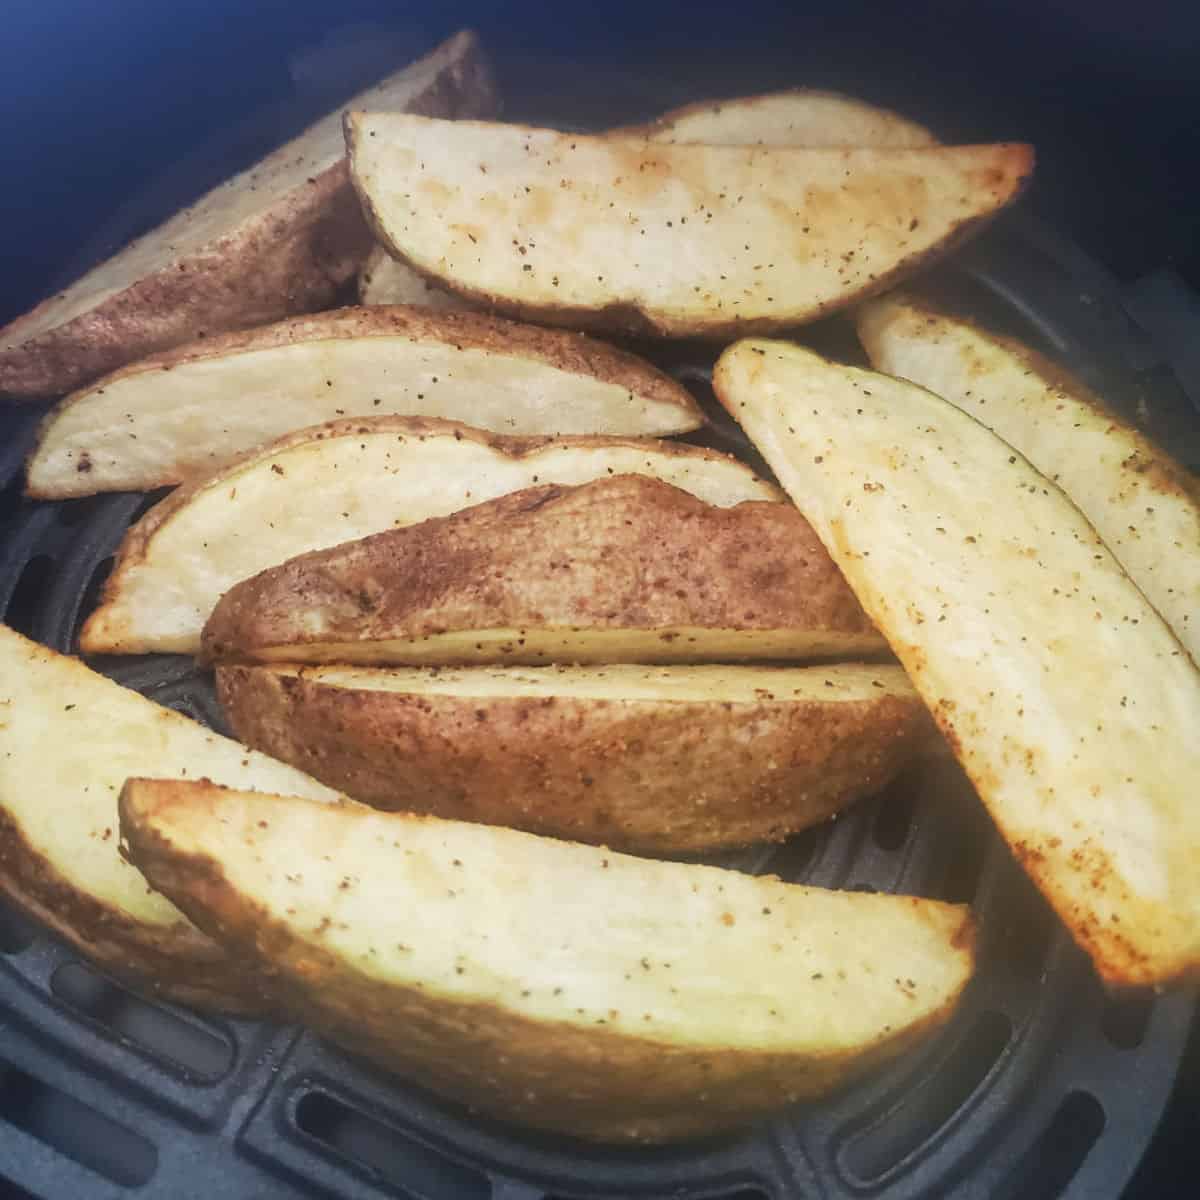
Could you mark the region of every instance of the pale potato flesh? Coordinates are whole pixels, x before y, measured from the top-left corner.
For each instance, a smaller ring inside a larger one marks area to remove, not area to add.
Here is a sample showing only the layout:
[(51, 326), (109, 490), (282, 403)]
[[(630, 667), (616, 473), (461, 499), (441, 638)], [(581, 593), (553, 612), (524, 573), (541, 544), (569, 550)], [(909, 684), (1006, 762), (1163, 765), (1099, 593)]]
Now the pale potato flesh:
[(357, 669), (347, 666), (325, 666), (304, 670), (305, 679), (332, 687), (482, 698), (559, 696), (587, 700), (692, 702), (723, 701), (751, 704), (763, 700), (814, 700), (834, 702), (872, 700), (882, 688), (896, 694), (912, 694), (904, 673), (894, 666), (838, 662), (824, 666), (768, 667), (725, 665), (698, 665), (655, 667), (632, 664), (589, 666), (426, 668)]
[[(234, 742), (95, 673), (78, 660), (60, 655), (0, 625), (0, 814), (4, 829), (3, 891), (18, 904), (54, 921), (55, 927), (90, 954), (94, 950), (114, 969), (137, 970), (137, 947), (125, 946), (118, 960), (109, 962), (101, 951), (111, 938), (119, 944), (126, 926), (162, 938), (200, 938), (170, 901), (145, 886), (145, 879), (118, 854), (117, 796), (128, 776), (149, 773), (169, 777), (209, 778), (228, 784), (332, 800), (337, 794), (294, 768)], [(96, 924), (95, 913), (107, 914), (107, 927)], [(187, 955), (179, 948), (179, 965), (182, 970)]]
[(376, 234), (390, 252), (463, 295), (546, 321), (670, 336), (766, 331), (809, 320), (885, 285), (994, 215), (1016, 197), (1033, 166), (1027, 146), (827, 149), (654, 144), (644, 138), (590, 137), (495, 123), (440, 121), (397, 114), (350, 112), (346, 121), (352, 176)]
[(253, 658), (263, 662), (397, 664), (431, 664), (463, 665), (483, 663), (596, 662), (672, 663), (704, 657), (715, 660), (853, 658), (879, 655), (881, 644), (877, 634), (810, 630), (730, 630), (684, 626), (650, 630), (561, 629), (521, 628), (457, 631), (414, 638), (330, 643), (316, 642), (254, 647)]
[(936, 139), (928, 129), (895, 113), (848, 96), (814, 90), (797, 89), (727, 100), (697, 103), (666, 113), (643, 128), (615, 132), (644, 133), (654, 142), (827, 147), (922, 147), (936, 144)]
[(1015, 853), (1107, 981), (1118, 984), (1156, 984), (1194, 975), (1200, 967), (1200, 813), (1191, 795), (1200, 769), (1200, 674), (1174, 635), (1065, 495), (1006, 443), (956, 407), (909, 383), (824, 361), (810, 352), (782, 343), (745, 341), (726, 351), (716, 367), (716, 391), (774, 469), (894, 649)]
[(122, 832), (146, 876), (238, 950), (279, 970), (290, 1011), (374, 1062), (499, 1118), (603, 1141), (663, 1141), (738, 1126), (792, 1099), (817, 1095), (946, 1020), (972, 969), (969, 918), (964, 908), (905, 897), (829, 892), (707, 867), (657, 862), (496, 828), (425, 818), (347, 810), (207, 786), (132, 780), (122, 798)]
[(468, 303), (452, 293), (431, 283), (406, 264), (395, 259), (380, 246), (375, 246), (372, 250), (359, 275), (358, 288), (360, 302), (365, 305), (392, 304), (414, 304), (441, 310), (467, 308)]
[(347, 308), (206, 341), (136, 363), (67, 398), (47, 419), (27, 469), (27, 492), (34, 497), (62, 498), (112, 490), (148, 490), (214, 471), (238, 456), (287, 433), (338, 418), (394, 414), (466, 420), (477, 428), (518, 435), (594, 433), (622, 436), (662, 435), (690, 431), (703, 424), (703, 415), (688, 392), (649, 364), (596, 341), (565, 332), (536, 330), (481, 316), (444, 320), (403, 307)]
[(198, 652), (202, 628), (220, 596), (235, 583), (299, 554), (448, 513), (539, 482), (582, 483), (611, 474), (642, 473), (661, 478), (711, 503), (726, 506), (750, 499), (780, 499), (780, 493), (732, 457), (673, 443), (582, 437), (532, 443), (490, 435), (448, 422), (379, 418), (338, 424), (292, 436), (165, 500), (131, 530), (101, 604), (83, 628), (80, 645), (88, 653)]
[(890, 296), (861, 309), (857, 317), (860, 336), (875, 368), (926, 387), (982, 422), (1029, 459), (1036, 468), (1062, 488), (1094, 526), (1112, 552), (1200, 665), (1200, 484), (1160, 446), (1110, 410), (1078, 381), (1025, 347), (908, 297)]

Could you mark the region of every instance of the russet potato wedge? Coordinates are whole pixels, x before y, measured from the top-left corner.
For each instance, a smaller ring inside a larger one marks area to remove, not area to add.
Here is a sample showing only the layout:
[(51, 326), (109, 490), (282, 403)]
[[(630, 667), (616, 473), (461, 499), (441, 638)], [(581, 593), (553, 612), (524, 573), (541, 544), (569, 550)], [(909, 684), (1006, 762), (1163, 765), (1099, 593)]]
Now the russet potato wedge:
[(364, 305), (396, 304), (417, 305), (438, 310), (470, 309), (471, 305), (453, 293), (439, 287), (387, 253), (382, 247), (376, 245), (372, 249), (358, 276), (358, 292), (360, 303)]
[(793, 148), (658, 144), (641, 137), (593, 137), (487, 122), (450, 122), (395, 114), (354, 111), (345, 120), (352, 175), (368, 218), (385, 249), (465, 297), (544, 322), (655, 335), (720, 337), (792, 327), (880, 290), (965, 238), (1016, 198), (1033, 167), (1032, 149), (1025, 145), (907, 148)]
[(705, 666), (650, 667), (620, 664), (586, 667), (367, 668), (228, 665), (218, 668), (218, 690), (226, 716), (240, 740), (296, 765), (356, 799), (382, 809), (423, 812), (642, 851), (676, 853), (781, 840), (883, 787), (921, 750), (934, 728), (899, 666), (838, 664), (817, 667)]
[(493, 827), (272, 798), (195, 783), (133, 779), (121, 795), (121, 830), (131, 856), (148, 879), (233, 951), (276, 975), (280, 1000), (292, 1015), (372, 1062), (497, 1119), (601, 1142), (663, 1142), (712, 1134), (743, 1126), (791, 1101), (812, 1098), (902, 1052), (948, 1019), (972, 971), (972, 925), (966, 908), (909, 897), (826, 891), (710, 867), (653, 861)]
[(1200, 815), (1193, 793), (1200, 769), (1200, 673), (1176, 637), (1064, 493), (1004, 441), (955, 406), (905, 381), (827, 362), (798, 346), (748, 339), (725, 351), (716, 368), (715, 388), (805, 514), (901, 661), (1017, 857), (1110, 984), (1148, 985), (1196, 976), (1200, 967)]
[(624, 474), (573, 487), (550, 484), (522, 490), (451, 515), (297, 557), (238, 584), (222, 597), (203, 631), (204, 657), (266, 661), (446, 664), (575, 662), (677, 662), (855, 657), (886, 652), (886, 642), (874, 629), (813, 531), (793, 506), (763, 500), (720, 509), (656, 478)]
[(218, 470), (236, 456), (293, 431), (342, 417), (399, 414), (467, 420), (478, 428), (520, 435), (593, 433), (623, 436), (661, 435), (694, 430), (705, 423), (701, 410), (686, 389), (642, 359), (582, 335), (524, 325), (477, 313), (437, 313), (414, 307), (346, 308), (209, 339), (142, 360), (67, 398), (47, 419), (27, 468), (27, 494), (42, 498), (64, 498), (114, 490), (147, 490)]
[(887, 109), (839, 93), (800, 88), (718, 101), (697, 102), (670, 111), (645, 125), (626, 127), (612, 132), (622, 136), (646, 136), (655, 142), (826, 147), (840, 146), (909, 148), (935, 145), (938, 141), (928, 129)]
[(1166, 451), (1112, 411), (1084, 385), (1034, 350), (912, 296), (892, 295), (865, 306), (857, 315), (859, 335), (875, 368), (924, 386), (976, 418), (1023, 454), (1041, 472), (1059, 485), (1092, 523), (1108, 547), (1200, 665), (1200, 483)]
[(189, 923), (170, 902), (153, 890), (118, 854), (117, 796), (128, 776), (149, 773), (169, 777), (207, 777), (229, 784), (332, 800), (336, 794), (299, 771), (230, 740), (95, 673), (77, 659), (65, 657), (0, 625), (0, 892), (17, 907), (44, 924), (102, 968), (140, 988), (183, 1003), (241, 1011), (260, 1011), (263, 1005), (258, 977)]
[[(614, 129), (611, 134), (621, 137), (645, 137), (657, 142), (741, 145), (917, 147), (937, 144), (929, 130), (888, 110), (836, 93), (806, 89), (794, 89), (722, 101), (697, 102), (666, 113), (648, 124)], [(441, 309), (469, 307), (467, 300), (427, 280), (406, 263), (396, 259), (376, 245), (359, 274), (359, 297), (362, 304), (418, 304)]]
[[(352, 280), (373, 244), (348, 178), (339, 109), (250, 169), (240, 173), (0, 331), (0, 395), (23, 398), (61, 394), (143, 356), (211, 334), (243, 328), (331, 305), (342, 286)], [(360, 94), (351, 103), (451, 117), (493, 116), (497, 106), (488, 68), (474, 33), (461, 32), (422, 59)]]
[(523, 439), (485, 433), (453, 422), (417, 418), (383, 417), (335, 422), (287, 436), (207, 478), (177, 490), (150, 511), (127, 533), (101, 603), (82, 628), (81, 647), (87, 653), (199, 652), (203, 626), (222, 594), (237, 582), (297, 555), (448, 513), (540, 482), (573, 484), (631, 471), (661, 478), (717, 505), (783, 498), (777, 488), (758, 479), (748, 467), (729, 456), (681, 444), (652, 440), (587, 437)]

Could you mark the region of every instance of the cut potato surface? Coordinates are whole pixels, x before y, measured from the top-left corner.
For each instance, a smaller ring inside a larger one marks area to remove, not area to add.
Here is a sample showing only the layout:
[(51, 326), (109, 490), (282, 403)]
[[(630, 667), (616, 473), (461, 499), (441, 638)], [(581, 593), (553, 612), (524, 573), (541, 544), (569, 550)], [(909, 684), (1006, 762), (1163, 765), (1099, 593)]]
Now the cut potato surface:
[(829, 892), (702, 866), (655, 862), (503, 829), (259, 796), (200, 784), (134, 780), (122, 795), (122, 833), (132, 857), (148, 878), (236, 952), (279, 972), (281, 997), (294, 1016), (367, 1059), (501, 1120), (603, 1142), (663, 1142), (741, 1127), (787, 1103), (816, 1096), (902, 1051), (947, 1020), (972, 970), (972, 928), (966, 908), (908, 897)]
[(395, 259), (377, 244), (372, 250), (359, 274), (358, 287), (359, 300), (364, 305), (418, 305), (438, 310), (456, 310), (470, 308), (469, 304), (454, 294), (430, 282), (406, 264)]
[(146, 514), (127, 534), (101, 604), (84, 625), (80, 644), (87, 653), (199, 652), (202, 628), (222, 594), (239, 581), (300, 554), (448, 513), (541, 482), (575, 484), (622, 472), (654, 475), (719, 506), (783, 496), (733, 457), (690, 446), (652, 440), (581, 437), (521, 439), (486, 433), (455, 423), (428, 419), (387, 417), (337, 422), (288, 436), (208, 478), (178, 490)]
[(1200, 665), (1200, 485), (1189, 471), (1062, 369), (1022, 344), (989, 332), (914, 297), (896, 295), (866, 306), (858, 314), (859, 335), (875, 368), (926, 387), (979, 420), (1027, 457), (1040, 472), (1056, 482), (1083, 512), (1119, 561)]
[(826, 147), (922, 147), (935, 145), (937, 140), (928, 129), (889, 110), (837, 93), (805, 89), (793, 89), (726, 100), (693, 103), (666, 113), (646, 125), (615, 130), (619, 136), (645, 135), (656, 142)]
[(397, 114), (350, 112), (346, 124), (352, 176), (377, 237), (390, 252), (462, 295), (511, 313), (553, 323), (666, 336), (724, 336), (774, 330), (810, 320), (885, 286), (960, 240), (1015, 199), (1032, 169), (1032, 150), (1022, 145), (888, 149), (826, 149), (655, 144), (639, 137), (588, 137), (514, 125), (440, 121)]
[(129, 776), (148, 772), (169, 777), (209, 777), (225, 783), (333, 800), (336, 794), (301, 772), (232, 741), (97, 674), (76, 659), (65, 657), (0, 625), (0, 889), (6, 898), (54, 931), (106, 970), (181, 1002), (233, 1009), (261, 1008), (254, 977), (194, 928), (168, 900), (146, 887), (145, 880), (118, 854), (117, 793)]
[[(248, 170), (240, 173), (0, 331), (0, 394), (20, 398), (60, 394), (148, 354), (226, 330), (243, 328), (332, 304), (340, 288), (353, 279), (373, 243), (348, 177), (340, 108)], [(498, 107), (487, 66), (474, 33), (460, 32), (422, 59), (360, 94), (352, 103), (452, 117), (490, 117)]]
[(486, 668), (218, 667), (218, 692), (228, 720), (241, 740), (294, 764), (356, 799), (387, 810), (418, 811), (645, 851), (682, 852), (777, 840), (825, 819), (859, 797), (887, 785), (934, 733), (924, 708), (899, 667), (836, 664), (809, 668), (713, 666), (646, 667), (623, 664), (600, 667)]
[(1200, 674), (1177, 639), (1066, 496), (998, 436), (947, 402), (904, 381), (826, 362), (810, 352), (782, 343), (745, 341), (724, 353), (714, 383), (722, 402), (746, 430), (818, 533), (900, 659), (1015, 853), (1107, 981), (1116, 984), (1157, 984), (1195, 975), (1200, 967), (1200, 811), (1192, 794), (1200, 772)]
[(660, 480), (640, 475), (621, 475), (574, 487), (549, 484), (521, 490), (452, 515), (300, 556), (236, 585), (222, 597), (204, 629), (205, 657), (305, 661), (406, 662), (440, 666), (451, 661), (528, 663), (549, 662), (711, 661), (722, 658), (795, 659), (876, 654), (887, 650), (817, 537), (793, 506), (760, 500), (720, 509)]
[(701, 410), (686, 389), (642, 359), (582, 335), (527, 326), (475, 313), (434, 313), (417, 307), (345, 308), (207, 340), (137, 362), (66, 400), (47, 420), (28, 466), (28, 495), (60, 499), (110, 490), (147, 490), (213, 472), (238, 455), (286, 434), (344, 416), (413, 415), (466, 420), (478, 428), (516, 434), (592, 433), (637, 436), (686, 432), (705, 424)]

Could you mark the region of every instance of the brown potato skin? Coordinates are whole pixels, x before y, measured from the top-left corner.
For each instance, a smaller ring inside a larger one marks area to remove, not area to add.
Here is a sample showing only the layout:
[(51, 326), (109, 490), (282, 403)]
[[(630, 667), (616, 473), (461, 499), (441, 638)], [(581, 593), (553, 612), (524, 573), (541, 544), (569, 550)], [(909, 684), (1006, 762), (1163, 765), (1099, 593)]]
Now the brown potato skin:
[[(343, 158), (293, 190), (270, 210), (256, 214), (199, 249), (140, 279), (71, 320), (0, 352), (0, 396), (23, 400), (64, 393), (142, 356), (213, 334), (243, 328), (330, 306), (343, 286), (354, 278), (374, 243), (351, 183), (347, 160)], [(498, 108), (489, 68), (476, 41), (472, 38), (464, 55), (436, 77), (423, 95), (414, 98), (410, 112), (451, 117), (491, 116)], [(40, 315), (41, 305), (0, 331), (14, 340)], [(262, 162), (260, 170), (268, 171), (279, 155), (297, 152), (294, 142)], [(161, 236), (157, 229), (145, 237)]]
[[(819, 1096), (903, 1053), (949, 1017), (957, 996), (923, 1022), (869, 1046), (832, 1054), (798, 1079), (794, 1059), (785, 1054), (739, 1049), (687, 1048), (629, 1035), (608, 1024), (585, 1028), (537, 1021), (484, 1002), (464, 1002), (352, 973), (333, 955), (300, 941), (227, 880), (218, 860), (178, 849), (153, 828), (153, 804), (139, 803), (134, 780), (120, 797), (121, 827), (131, 858), (153, 884), (195, 922), (236, 953), (274, 974), (279, 1009), (371, 1062), (399, 1072), (434, 1091), (495, 1119), (601, 1143), (654, 1144), (711, 1136), (741, 1128), (787, 1104)], [(975, 931), (966, 910), (954, 945), (971, 947)]]
[(222, 706), (239, 740), (302, 769), (348, 796), (383, 810), (419, 812), (633, 850), (674, 853), (781, 840), (887, 784), (922, 749), (933, 729), (916, 694), (898, 696), (881, 689), (878, 700), (831, 703), (809, 700), (668, 702), (594, 700), (565, 697), (464, 697), (335, 687), (265, 667), (219, 666), (216, 685)]
[(145, 925), (104, 904), (63, 877), (29, 843), (7, 813), (0, 808), (0, 894), (18, 910), (43, 925), (108, 974), (150, 998), (234, 1014), (256, 1016), (271, 1011), (262, 978), (194, 927), (182, 921), (172, 929), (160, 929)]
[[(326, 642), (360, 642), (490, 628), (666, 629), (684, 625), (714, 629), (818, 631), (870, 637), (875, 630), (806, 519), (791, 505), (751, 501), (726, 509), (708, 505), (683, 490), (647, 476), (626, 475), (574, 487), (543, 485), (503, 496), (457, 513), (300, 556), (235, 585), (219, 602), (204, 631), (204, 655), (211, 659), (254, 658), (256, 648)], [(526, 662), (517, 644), (504, 661)]]

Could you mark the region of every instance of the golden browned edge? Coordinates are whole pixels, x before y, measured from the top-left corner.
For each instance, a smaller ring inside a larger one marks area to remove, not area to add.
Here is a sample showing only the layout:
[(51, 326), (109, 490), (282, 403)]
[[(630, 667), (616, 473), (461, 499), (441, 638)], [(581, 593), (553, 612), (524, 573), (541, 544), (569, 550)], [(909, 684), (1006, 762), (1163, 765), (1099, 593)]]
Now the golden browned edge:
[[(705, 341), (727, 342), (746, 337), (776, 334), (819, 319), (881, 293), (925, 267), (942, 260), (982, 230), (1021, 196), (1031, 179), (1035, 164), (1034, 146), (1024, 143), (999, 143), (1011, 153), (1013, 179), (1007, 195), (988, 212), (960, 222), (936, 245), (901, 258), (890, 270), (837, 297), (782, 316), (738, 318), (694, 324), (652, 317), (636, 305), (622, 302), (599, 307), (524, 303), (504, 295), (470, 287), (409, 259), (388, 234), (371, 196), (361, 184), (352, 168), (350, 174), (365, 217), (377, 241), (393, 257), (405, 263), (424, 278), (478, 306), (500, 312), (512, 318), (598, 333), (657, 338), (687, 337)], [(347, 111), (343, 119), (351, 164), (357, 149), (361, 111)], [(647, 145), (641, 138), (629, 138), (630, 144), (639, 150)], [(609, 133), (594, 140), (616, 139)]]
[[(624, 1033), (609, 1025), (588, 1027), (528, 1017), (496, 1004), (433, 994), (416, 985), (381, 984), (311, 941), (302, 941), (227, 880), (220, 861), (176, 847), (161, 826), (169, 828), (171, 808), (205, 803), (186, 783), (130, 780), (120, 798), (121, 831), (132, 858), (150, 881), (212, 936), (274, 976), (281, 1011), (371, 1061), (505, 1123), (531, 1126), (594, 1142), (651, 1144), (691, 1139), (737, 1129), (789, 1103), (819, 1096), (895, 1057), (946, 1022), (958, 1003), (961, 991), (919, 1024), (885, 1034), (861, 1050), (839, 1051), (797, 1067), (792, 1056), (778, 1052), (677, 1046), (663, 1040)], [(965, 905), (950, 944), (974, 958), (975, 926)], [(437, 819), (394, 814), (398, 842), (406, 824)], [(913, 897), (917, 910), (932, 903)]]
[[(533, 326), (479, 312), (430, 310), (418, 306), (349, 306), (245, 330), (237, 330), (174, 348), (131, 363), (65, 398), (42, 422), (30, 459), (35, 455), (55, 423), (66, 411), (103, 389), (131, 377), (201, 361), (316, 341), (388, 337), (443, 343), (457, 350), (475, 349), (530, 359), (572, 374), (589, 377), (656, 402), (674, 404), (695, 429), (708, 423), (690, 392), (652, 364), (628, 352), (579, 333)], [(151, 487), (180, 483), (178, 472), (165, 470)], [(32, 492), (27, 487), (26, 494), (39, 498), (59, 498), (55, 491)]]
[[(669, 440), (595, 435), (569, 435), (522, 437), (485, 432), (462, 423), (437, 418), (388, 416), (341, 419), (291, 433), (234, 459), (216, 473), (182, 485), (156, 505), (128, 530), (118, 549), (114, 568), (106, 584), (96, 611), (119, 598), (125, 575), (147, 558), (148, 547), (156, 532), (202, 491), (223, 486), (226, 480), (251, 464), (303, 443), (346, 436), (391, 434), (400, 439), (450, 436), (458, 440), (471, 440), (517, 460), (551, 444), (598, 448), (624, 445), (635, 449), (697, 460), (739, 462), (734, 456)], [(80, 645), (87, 652), (94, 612), (81, 629)], [(776, 489), (779, 502), (786, 502), (782, 490)]]
[[(0, 397), (18, 400), (36, 399), (76, 388), (134, 359), (187, 341), (325, 307), (335, 299), (338, 289), (352, 278), (373, 244), (350, 182), (347, 160), (343, 158), (295, 189), (278, 206), (251, 219), (192, 254), (142, 278), (86, 312), (0, 354)], [(430, 116), (471, 117), (494, 115), (498, 107), (489, 66), (473, 31), (455, 35), (462, 45), (461, 56), (437, 74), (424, 94), (413, 99), (408, 111)], [(0, 331), (12, 335), (37, 316), (50, 297)]]
[(605, 136), (651, 138), (656, 134), (668, 129), (680, 120), (693, 114), (733, 106), (740, 106), (778, 97), (794, 95), (845, 102), (925, 132), (931, 138), (931, 146), (938, 143), (932, 132), (916, 121), (895, 111), (848, 94), (826, 89), (795, 87), (726, 98), (696, 101), (671, 109), (646, 122), (611, 128), (605, 131)]
[[(679, 626), (721, 629), (814, 630), (863, 636), (875, 630), (811, 526), (794, 506), (759, 500), (719, 509), (660, 479), (621, 474), (576, 486), (540, 485), (513, 492), (446, 516), (300, 555), (234, 585), (219, 601), (202, 632), (202, 659), (252, 658), (265, 646), (423, 637), (460, 629), (563, 627), (597, 629), (668, 629)], [(570, 566), (576, 553), (590, 564), (585, 591)], [(320, 630), (301, 615), (327, 614)], [(467, 609), (473, 610), (468, 624), (452, 618)], [(876, 650), (887, 650), (881, 635)]]
[(260, 1015), (269, 1009), (259, 978), (244, 963), (231, 959), (222, 947), (182, 919), (172, 928), (149, 926), (104, 903), (64, 878), (49, 859), (34, 849), (7, 811), (0, 807), (0, 894), (27, 916), (45, 926), (98, 967), (147, 996), (196, 1007), (246, 1015)]
[[(1115, 426), (1125, 429), (1139, 443), (1135, 461), (1121, 464), (1142, 476), (1152, 489), (1161, 493), (1180, 495), (1194, 503), (1200, 504), (1200, 480), (1149, 435), (1114, 410), (1099, 396), (1063, 366), (1018, 339), (991, 330), (973, 318), (961, 314), (926, 295), (908, 290), (894, 298), (929, 321), (955, 324), (968, 329), (981, 339), (992, 343), (1009, 353), (1049, 387), (1069, 395)], [(873, 339), (866, 337), (859, 321), (857, 334), (871, 359), (876, 357), (872, 350)]]
[(304, 770), (326, 784), (372, 807), (517, 828), (533, 833), (651, 853), (688, 852), (782, 840), (888, 785), (933, 736), (933, 726), (918, 695), (888, 694), (861, 700), (779, 699), (766, 693), (754, 701), (594, 700), (561, 695), (480, 697), (335, 686), (269, 666), (221, 665), (216, 672), (221, 708), (241, 741)]

